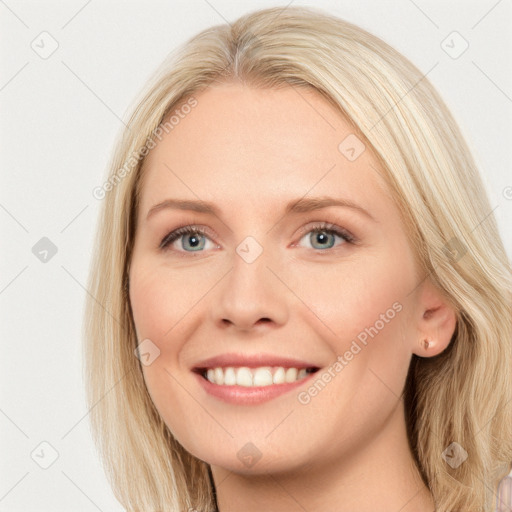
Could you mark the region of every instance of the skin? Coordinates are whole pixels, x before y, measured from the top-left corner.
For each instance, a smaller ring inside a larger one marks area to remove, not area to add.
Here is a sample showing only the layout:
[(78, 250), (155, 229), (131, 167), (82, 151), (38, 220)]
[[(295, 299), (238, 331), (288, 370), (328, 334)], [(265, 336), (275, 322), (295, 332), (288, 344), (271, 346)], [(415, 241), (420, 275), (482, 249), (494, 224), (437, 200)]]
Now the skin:
[[(149, 152), (130, 270), (130, 298), (139, 342), (149, 337), (161, 353), (149, 366), (143, 366), (144, 378), (154, 404), (176, 438), (192, 454), (211, 465), (220, 511), (374, 511), (376, 503), (380, 512), (433, 512), (433, 500), (420, 478), (408, 446), (401, 395), (412, 353), (428, 358), (445, 350), (455, 329), (456, 316), (441, 293), (419, 272), (414, 254), (378, 162), (368, 147), (352, 162), (337, 147), (355, 129), (319, 93), (310, 88), (257, 89), (237, 83), (215, 84), (195, 96), (199, 104)], [(227, 352), (253, 354), (262, 352), (312, 361), (326, 371), (366, 327), (372, 326), (397, 302), (402, 308), (346, 365), (308, 404), (299, 403), (298, 392), (309, 389), (309, 384), (260, 405), (227, 404), (205, 393), (190, 370), (200, 360)], [(333, 206), (305, 213), (283, 215), (288, 201), (325, 195), (347, 199), (368, 211), (372, 219), (352, 208)], [(212, 201), (220, 210), (220, 216), (174, 209), (162, 209), (146, 219), (150, 207), (168, 198)], [(206, 227), (203, 249), (191, 248), (191, 235), (184, 235), (163, 251), (157, 247), (167, 234), (185, 224)], [(352, 244), (335, 235), (319, 241), (310, 230), (323, 222), (348, 230), (358, 241)], [(235, 249), (249, 235), (258, 241), (264, 252), (250, 264)], [(236, 455), (249, 441), (261, 452), (261, 458), (249, 467)], [(431, 342), (427, 351), (422, 344), (425, 338)]]

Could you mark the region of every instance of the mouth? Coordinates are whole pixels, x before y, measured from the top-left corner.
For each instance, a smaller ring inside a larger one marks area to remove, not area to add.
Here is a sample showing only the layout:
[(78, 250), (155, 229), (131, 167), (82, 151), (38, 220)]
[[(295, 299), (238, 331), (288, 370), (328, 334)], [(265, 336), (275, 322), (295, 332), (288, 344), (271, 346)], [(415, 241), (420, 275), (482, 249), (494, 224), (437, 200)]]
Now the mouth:
[(228, 366), (226, 367), (218, 366), (214, 367), (193, 368), (193, 371), (212, 384), (228, 387), (231, 386), (240, 386), (250, 388), (264, 387), (268, 386), (290, 384), (300, 381), (317, 372), (320, 368), (314, 366), (308, 367), (262, 366), (258, 367), (238, 366)]
[(311, 361), (280, 355), (260, 352), (251, 354), (235, 353), (227, 353), (204, 359), (191, 369), (196, 378), (198, 383), (205, 393), (205, 398), (209, 396), (235, 406), (261, 404), (285, 395), (289, 397), (293, 391), (304, 386), (321, 367)]

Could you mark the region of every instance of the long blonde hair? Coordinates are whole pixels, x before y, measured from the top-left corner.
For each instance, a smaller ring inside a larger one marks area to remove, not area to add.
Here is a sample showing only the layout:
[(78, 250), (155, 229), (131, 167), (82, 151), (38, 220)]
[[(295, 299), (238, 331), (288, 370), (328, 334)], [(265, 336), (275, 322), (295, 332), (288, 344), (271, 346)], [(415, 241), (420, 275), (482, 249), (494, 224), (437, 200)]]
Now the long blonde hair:
[[(216, 504), (209, 465), (188, 453), (174, 438), (151, 402), (135, 350), (138, 344), (128, 294), (128, 276), (143, 175), (143, 159), (173, 111), (208, 85), (236, 80), (255, 87), (275, 88), (283, 86), (314, 87), (345, 116), (378, 156), (424, 274), (445, 292), (457, 311), (457, 327), (448, 349), (434, 358), (413, 357), (404, 391), (409, 442), (418, 467), (433, 496), (438, 511), (491, 511), (497, 483), (509, 470), (512, 457), (511, 413), (512, 285), (511, 269), (478, 170), (450, 112), (426, 77), (402, 55), (375, 36), (350, 23), (313, 8), (291, 7), (264, 9), (247, 14), (230, 25), (218, 25), (203, 31), (169, 56), (141, 94), (117, 142), (105, 183), (93, 192), (102, 204), (89, 279), (84, 324), (84, 375), (93, 436), (115, 496), (128, 511), (154, 511), (215, 510)], [(452, 442), (458, 443), (469, 455), (461, 465), (453, 469), (441, 455)]]

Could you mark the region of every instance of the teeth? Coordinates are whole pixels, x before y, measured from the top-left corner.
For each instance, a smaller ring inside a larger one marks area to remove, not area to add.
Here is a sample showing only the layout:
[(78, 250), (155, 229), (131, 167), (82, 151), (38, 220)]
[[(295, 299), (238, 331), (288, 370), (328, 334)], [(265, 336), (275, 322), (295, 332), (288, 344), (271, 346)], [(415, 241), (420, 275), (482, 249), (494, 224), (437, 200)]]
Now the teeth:
[(247, 387), (252, 386), (253, 382), (253, 377), (250, 369), (245, 367), (242, 367), (237, 370), (236, 375), (236, 384), (241, 386), (245, 386)]
[(214, 373), (215, 382), (222, 384), (224, 383), (224, 374), (221, 368), (215, 368)]
[(261, 368), (257, 368), (253, 376), (253, 386), (267, 386), (273, 384), (273, 380), (272, 369), (269, 367), (263, 367)]
[(304, 368), (300, 369), (295, 368), (273, 367), (263, 367), (255, 368), (241, 367), (235, 368), (231, 367), (223, 368), (218, 367), (206, 370), (206, 378), (211, 382), (218, 385), (227, 385), (229, 386), (236, 385), (248, 387), (260, 387), (275, 384), (291, 383), (306, 377), (311, 371)]
[(283, 367), (278, 367), (275, 371), (273, 377), (273, 383), (276, 384), (285, 382), (285, 371)]
[[(227, 385), (235, 385), (236, 383), (236, 374), (233, 368), (229, 366), (224, 372), (224, 384)], [(217, 380), (214, 381), (217, 382)]]
[(288, 383), (296, 381), (297, 379), (298, 370), (295, 368), (289, 368), (286, 370), (285, 381)]

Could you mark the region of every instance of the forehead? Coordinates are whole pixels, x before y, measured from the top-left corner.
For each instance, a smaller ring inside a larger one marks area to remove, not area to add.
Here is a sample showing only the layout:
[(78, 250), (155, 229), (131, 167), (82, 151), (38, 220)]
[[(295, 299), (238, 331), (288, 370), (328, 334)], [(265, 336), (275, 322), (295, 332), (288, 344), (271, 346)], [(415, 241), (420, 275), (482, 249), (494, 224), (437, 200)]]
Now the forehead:
[(193, 96), (198, 103), (192, 108), (176, 113), (175, 120), (179, 119), (150, 152), (144, 164), (145, 172), (141, 206), (144, 214), (154, 204), (168, 196), (202, 200), (246, 208), (252, 205), (261, 209), (305, 195), (341, 195), (346, 199), (371, 204), (387, 195), (387, 188), (381, 175), (382, 171), (370, 148), (350, 122), (314, 88), (288, 86), (278, 89), (262, 89), (238, 84), (215, 85)]

